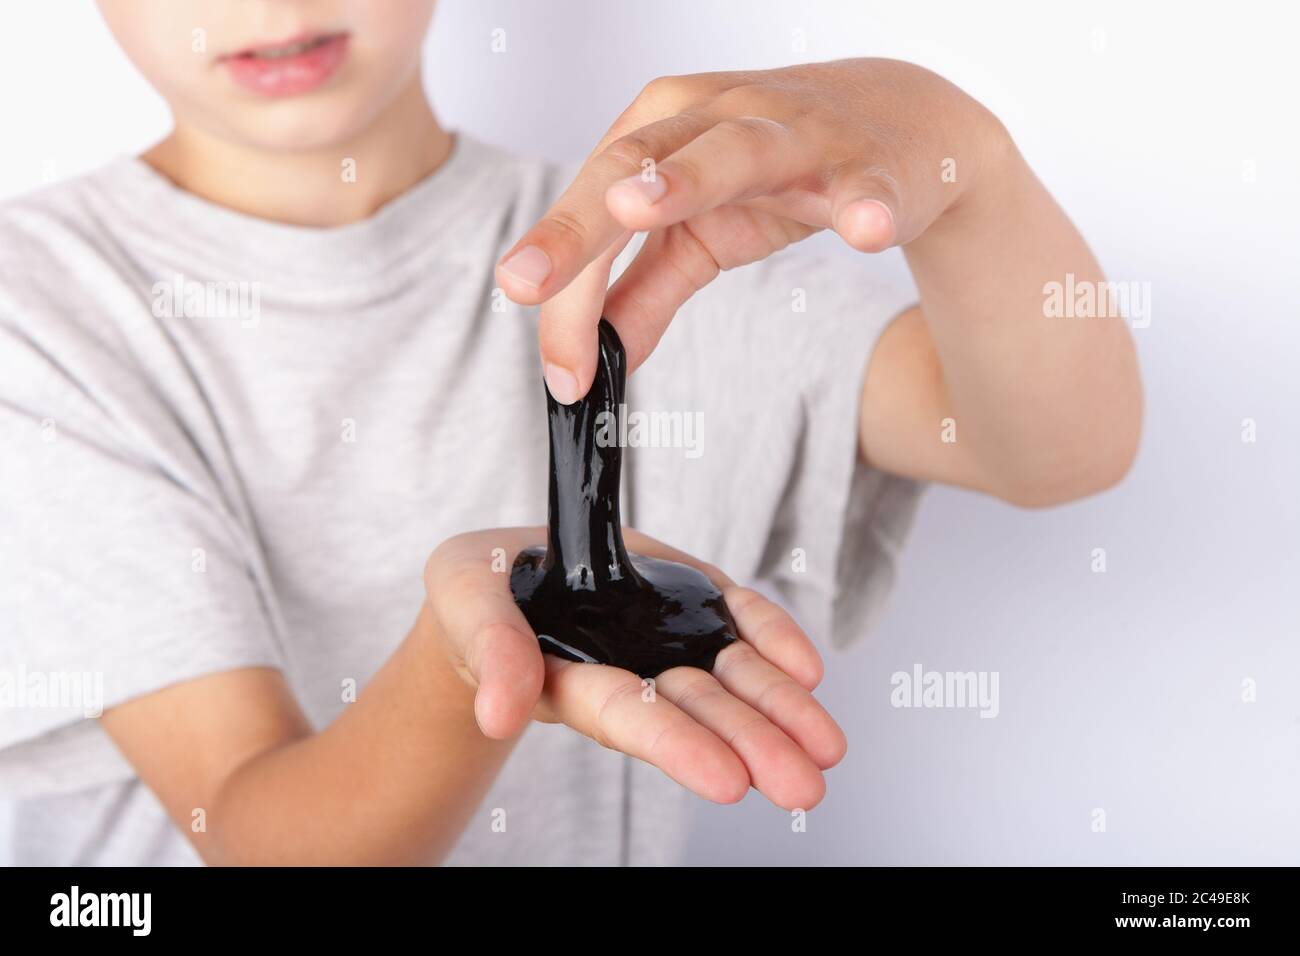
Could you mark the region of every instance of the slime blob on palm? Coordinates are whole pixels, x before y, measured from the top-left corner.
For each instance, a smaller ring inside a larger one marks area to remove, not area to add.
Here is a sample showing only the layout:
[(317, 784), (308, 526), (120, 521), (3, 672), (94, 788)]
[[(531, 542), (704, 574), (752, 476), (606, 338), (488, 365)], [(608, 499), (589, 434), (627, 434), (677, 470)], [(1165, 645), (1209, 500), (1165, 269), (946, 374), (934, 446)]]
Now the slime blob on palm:
[(620, 430), (612, 426), (624, 401), (627, 356), (612, 325), (602, 318), (599, 327), (599, 360), (595, 381), (587, 396), (566, 407), (547, 395), (550, 448), (548, 547), (526, 549), (517, 556), (511, 574), (511, 591), (546, 652), (571, 660), (613, 665), (649, 678), (677, 665), (711, 669), (718, 652), (737, 639), (737, 629), (720, 591), (699, 571), (684, 564), (628, 553), (623, 542), (619, 504), (620, 476), (623, 450), (617, 441), (602, 440)]

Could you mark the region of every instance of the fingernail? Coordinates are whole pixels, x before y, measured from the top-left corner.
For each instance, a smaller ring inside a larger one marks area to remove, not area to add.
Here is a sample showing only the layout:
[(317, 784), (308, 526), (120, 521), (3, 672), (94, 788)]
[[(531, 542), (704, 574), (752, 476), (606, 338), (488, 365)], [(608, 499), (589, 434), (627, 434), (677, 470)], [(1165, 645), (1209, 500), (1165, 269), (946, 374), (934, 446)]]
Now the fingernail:
[(570, 405), (579, 399), (577, 378), (568, 370), (558, 365), (546, 363), (544, 375), (548, 390), (553, 398), (562, 405)]
[(535, 289), (540, 287), (551, 272), (552, 265), (548, 255), (538, 247), (531, 245), (524, 247), (502, 262), (501, 269), (517, 280)]
[(667, 192), (667, 184), (663, 176), (656, 173), (651, 179), (647, 180), (640, 175), (635, 175), (614, 183), (611, 189), (622, 189), (631, 191), (644, 202), (649, 205), (658, 201)]

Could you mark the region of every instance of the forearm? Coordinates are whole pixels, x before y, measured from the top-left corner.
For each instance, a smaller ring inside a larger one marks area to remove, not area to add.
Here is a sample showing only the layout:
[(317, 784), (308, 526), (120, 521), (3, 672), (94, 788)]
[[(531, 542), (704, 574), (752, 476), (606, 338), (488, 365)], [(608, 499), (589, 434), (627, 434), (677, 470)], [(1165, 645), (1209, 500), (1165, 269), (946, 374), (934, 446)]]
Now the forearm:
[(242, 765), (222, 784), (210, 815), (211, 833), (204, 854), (215, 864), (412, 864), (437, 862), (451, 849), (509, 753), (514, 741), (494, 741), (481, 734), (473, 715), (473, 692), (437, 647), (430, 614), (423, 610), (412, 632), (355, 701), (324, 731), (263, 753)]
[[(1025, 505), (1054, 503), (1104, 488), (1125, 472), (1135, 450), (1140, 426), (1141, 393), (1134, 350), (1125, 322), (1115, 315), (1080, 318), (1048, 317), (1043, 285), (1073, 276), (1076, 286), (1104, 281), (1101, 269), (1076, 229), (1029, 168), (1004, 131), (993, 123), (970, 184), (957, 201), (904, 251), (920, 293), (923, 328), (895, 330), (895, 341), (907, 351), (908, 379), (892, 402), (896, 414), (927, 417), (911, 424), (924, 434), (928, 449), (910, 461), (945, 455), (963, 460), (967, 484)], [(953, 419), (947, 445), (939, 440), (943, 418)]]

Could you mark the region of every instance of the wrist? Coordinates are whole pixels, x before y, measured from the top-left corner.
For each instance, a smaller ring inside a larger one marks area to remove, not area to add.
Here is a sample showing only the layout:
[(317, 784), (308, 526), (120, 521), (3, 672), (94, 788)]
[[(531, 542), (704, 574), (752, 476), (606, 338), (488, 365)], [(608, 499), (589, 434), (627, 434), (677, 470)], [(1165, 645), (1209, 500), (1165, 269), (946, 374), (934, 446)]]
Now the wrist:
[(928, 250), (949, 250), (958, 245), (984, 241), (991, 224), (1006, 213), (1028, 176), (1032, 177), (1009, 132), (996, 116), (976, 101), (968, 97), (969, 108), (965, 160), (957, 170), (959, 188), (940, 216), (907, 248), (909, 256), (926, 255)]
[(971, 98), (971, 154), (974, 159), (972, 174), (956, 206), (983, 206), (998, 200), (989, 198), (1004, 196), (1009, 185), (1025, 167), (1011, 134), (997, 116), (977, 101)]

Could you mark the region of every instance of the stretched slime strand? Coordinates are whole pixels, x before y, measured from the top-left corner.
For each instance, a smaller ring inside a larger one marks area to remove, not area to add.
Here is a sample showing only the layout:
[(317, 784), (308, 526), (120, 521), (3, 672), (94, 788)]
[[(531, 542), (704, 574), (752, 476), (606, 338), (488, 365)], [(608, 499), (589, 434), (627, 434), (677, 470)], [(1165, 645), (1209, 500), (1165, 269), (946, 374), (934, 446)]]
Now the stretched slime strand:
[(598, 369), (592, 388), (584, 398), (566, 407), (547, 395), (550, 460), (547, 548), (528, 548), (517, 556), (511, 574), (512, 594), (537, 635), (543, 651), (571, 660), (613, 665), (650, 678), (676, 665), (711, 669), (718, 652), (736, 639), (737, 630), (720, 592), (700, 571), (680, 563), (627, 553), (622, 536), (619, 495), (623, 451), (618, 417), (625, 403), (626, 354), (612, 325), (602, 318), (599, 327)]
[(619, 498), (623, 449), (618, 444), (618, 415), (625, 398), (626, 354), (612, 325), (602, 318), (599, 327), (599, 362), (593, 386), (585, 398), (566, 407), (547, 395), (551, 469), (549, 482), (548, 545), (544, 566), (548, 571), (555, 565), (562, 569), (571, 590), (594, 590), (619, 584), (638, 585), (638, 576), (630, 562), (623, 542)]

